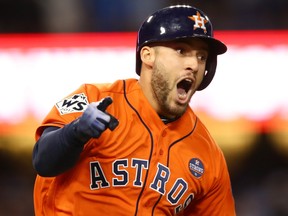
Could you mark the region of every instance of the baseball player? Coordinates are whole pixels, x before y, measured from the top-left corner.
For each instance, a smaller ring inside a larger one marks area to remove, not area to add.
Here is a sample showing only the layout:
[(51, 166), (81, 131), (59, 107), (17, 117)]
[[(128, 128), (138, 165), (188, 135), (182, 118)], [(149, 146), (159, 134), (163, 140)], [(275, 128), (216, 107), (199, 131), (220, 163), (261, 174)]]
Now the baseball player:
[(110, 84), (84, 84), (69, 95), (56, 103), (36, 131), (36, 142), (33, 152), (33, 165), (37, 173), (34, 190), (35, 216), (93, 216), (97, 215), (130, 216), (161, 216), (165, 215), (206, 216), (232, 216), (236, 214), (227, 166), (222, 152), (201, 121), (195, 114), (189, 105), (189, 101), (195, 92), (206, 88), (212, 80), (216, 69), (217, 55), (225, 53), (228, 47), (213, 37), (212, 23), (201, 10), (188, 5), (176, 5), (161, 9), (147, 18), (139, 29), (136, 48), (136, 69), (139, 79), (118, 80)]

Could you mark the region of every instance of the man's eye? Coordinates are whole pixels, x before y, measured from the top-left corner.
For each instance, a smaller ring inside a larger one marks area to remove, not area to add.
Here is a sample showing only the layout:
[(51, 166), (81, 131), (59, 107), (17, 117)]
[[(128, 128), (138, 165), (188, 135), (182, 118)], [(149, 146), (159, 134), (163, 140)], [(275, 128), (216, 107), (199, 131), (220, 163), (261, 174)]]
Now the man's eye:
[(205, 55), (198, 55), (198, 59), (201, 61), (205, 61), (203, 62), (207, 61), (207, 56)]
[(182, 54), (184, 53), (184, 50), (180, 48), (177, 48), (176, 51), (177, 53)]

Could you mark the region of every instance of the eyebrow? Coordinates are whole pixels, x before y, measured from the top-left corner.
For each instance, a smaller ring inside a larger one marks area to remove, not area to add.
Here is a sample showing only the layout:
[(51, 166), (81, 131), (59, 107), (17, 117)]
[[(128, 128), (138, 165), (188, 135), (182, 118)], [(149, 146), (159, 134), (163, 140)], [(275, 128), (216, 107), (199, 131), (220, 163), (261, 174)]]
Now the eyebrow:
[[(170, 41), (173, 42), (186, 44), (193, 47), (197, 47), (197, 49), (199, 49), (204, 50), (208, 52), (210, 50), (209, 47), (209, 43), (205, 42), (205, 41), (200, 39), (196, 41), (194, 39), (193, 41), (195, 42), (192, 42), (186, 39), (178, 39), (180, 40)], [(199, 45), (198, 41), (202, 41), (201, 42)]]
[[(146, 46), (154, 47), (155, 46), (169, 46), (169, 44), (174, 46), (178, 44), (184, 44), (192, 47), (196, 47), (196, 49), (203, 50), (209, 52), (210, 50), (210, 48), (209, 43), (208, 43), (203, 40), (196, 38), (195, 38), (196, 40), (191, 39), (195, 42), (194, 43), (190, 41), (192, 40), (187, 38), (182, 38), (178, 39), (170, 41), (162, 41), (154, 42)], [(198, 41), (202, 42), (199, 45)]]

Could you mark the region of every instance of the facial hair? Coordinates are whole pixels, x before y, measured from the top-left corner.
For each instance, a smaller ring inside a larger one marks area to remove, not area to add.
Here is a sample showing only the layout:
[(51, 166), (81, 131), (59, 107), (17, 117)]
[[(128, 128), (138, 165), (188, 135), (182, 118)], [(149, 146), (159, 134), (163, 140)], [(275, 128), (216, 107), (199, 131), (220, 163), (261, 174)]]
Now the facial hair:
[(168, 99), (169, 94), (171, 93), (173, 88), (169, 86), (169, 75), (166, 71), (164, 67), (158, 64), (155, 64), (152, 72), (151, 83), (151, 87), (155, 98), (157, 102), (160, 109), (160, 113), (157, 114), (159, 114), (167, 117), (178, 118), (185, 112), (186, 108), (185, 106), (184, 110), (182, 105), (182, 107), (178, 106), (171, 106)]

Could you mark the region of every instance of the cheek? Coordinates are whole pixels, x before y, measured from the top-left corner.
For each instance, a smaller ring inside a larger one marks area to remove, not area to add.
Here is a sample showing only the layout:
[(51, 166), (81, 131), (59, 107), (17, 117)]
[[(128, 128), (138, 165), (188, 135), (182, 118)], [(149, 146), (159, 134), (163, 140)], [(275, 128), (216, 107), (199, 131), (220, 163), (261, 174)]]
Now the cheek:
[(168, 53), (167, 55), (161, 55), (161, 58), (158, 59), (161, 59), (161, 62), (168, 66), (172, 68), (172, 67), (175, 68), (181, 66), (182, 63), (183, 65), (183, 60), (175, 55), (173, 54)]
[(205, 68), (201, 68), (201, 70), (200, 68), (197, 74), (197, 82), (200, 84), (204, 78), (204, 77), (206, 73)]

